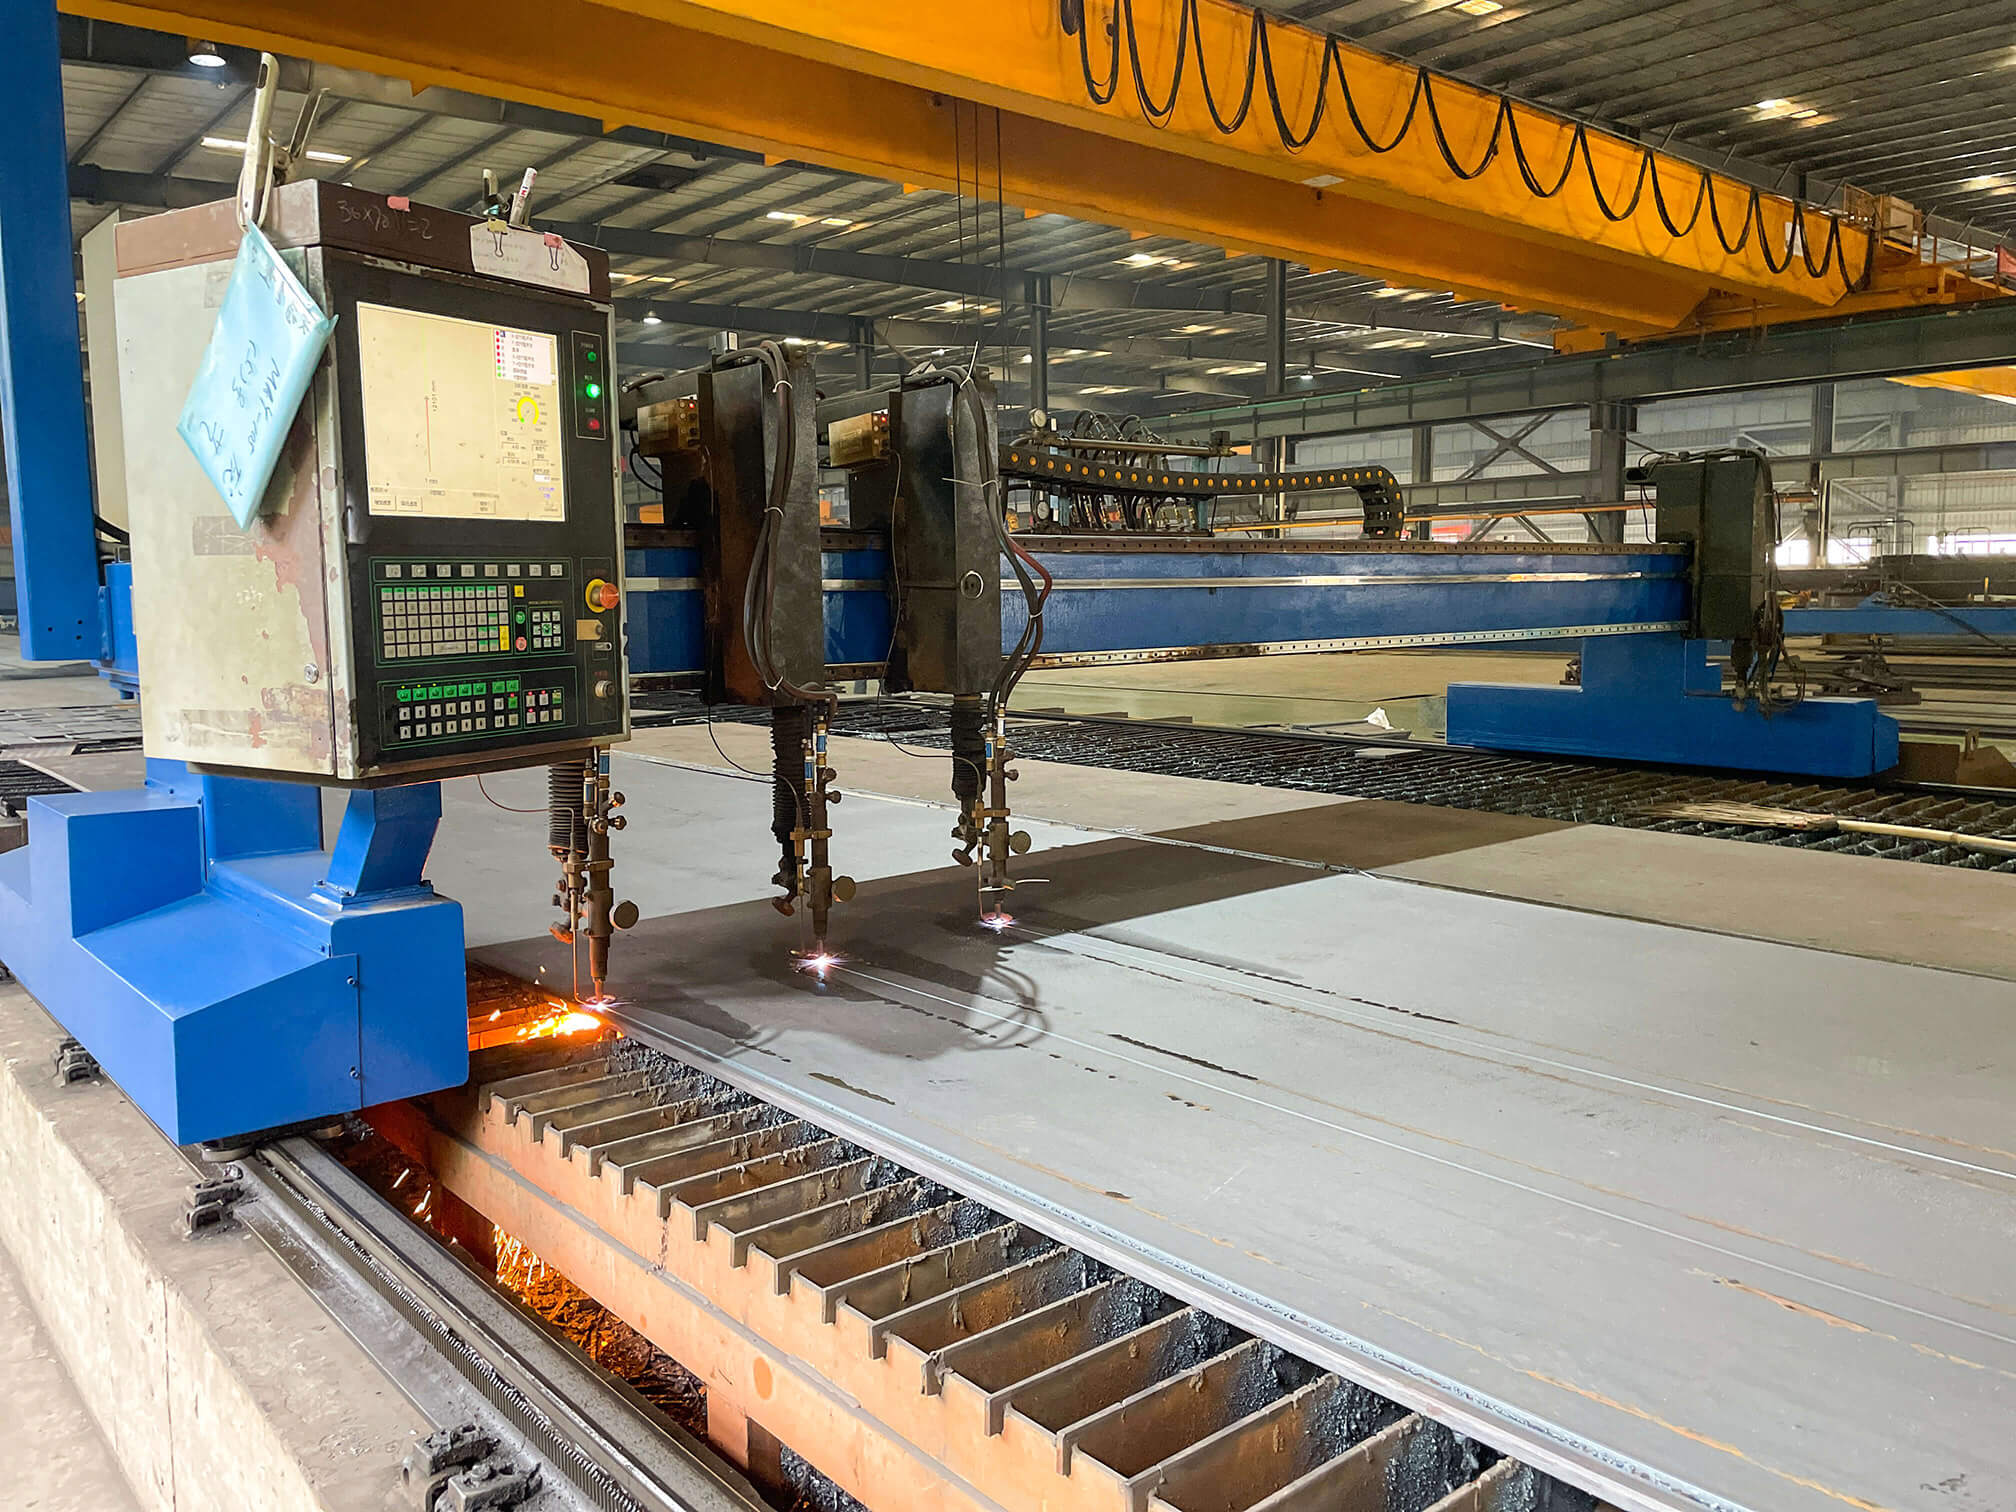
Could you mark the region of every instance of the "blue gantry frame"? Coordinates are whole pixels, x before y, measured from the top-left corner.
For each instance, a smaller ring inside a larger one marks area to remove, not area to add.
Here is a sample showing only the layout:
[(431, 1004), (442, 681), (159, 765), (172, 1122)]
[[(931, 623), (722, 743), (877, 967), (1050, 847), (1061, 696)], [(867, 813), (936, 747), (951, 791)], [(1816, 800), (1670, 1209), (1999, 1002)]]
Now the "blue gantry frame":
[[(458, 1084), (468, 1076), (462, 909), (435, 894), (422, 875), (441, 812), (438, 783), (351, 794), (333, 852), (323, 850), (322, 793), (316, 786), (191, 773), (177, 763), (149, 762), (144, 788), (31, 799), (28, 846), (0, 857), (0, 958), (168, 1136), (180, 1143), (214, 1140), (330, 1116)], [(97, 562), (73, 276), (57, 18), (52, 0), (9, 5), (7, 46), (0, 48), (0, 188), (0, 432), (6, 450), (22, 652), (30, 660), (91, 659), (126, 694), (138, 685), (129, 566)]]
[[(1768, 716), (1724, 696), (1708, 644), (1683, 638), (1689, 615), (1686, 558), (1667, 552), (1420, 552), (1401, 547), (1388, 551), (1308, 552), (1072, 551), (1047, 558), (1057, 581), (1045, 613), (1044, 653), (1088, 656), (1181, 651), (1191, 647), (1313, 650), (1465, 644), (1582, 644), (1583, 683), (1564, 689), (1456, 683), (1449, 689), (1448, 728), (1452, 744), (1833, 777), (1873, 776), (1897, 762), (1898, 726), (1867, 700), (1815, 699)], [(697, 550), (663, 548), (629, 553), (628, 618), (632, 672), (692, 673), (702, 666), (702, 611)], [(857, 550), (825, 553), (826, 656), (830, 666), (871, 667), (886, 658), (890, 626), (886, 552)], [(1026, 615), (1019, 593), (1003, 590), (1004, 646), (1019, 636)]]

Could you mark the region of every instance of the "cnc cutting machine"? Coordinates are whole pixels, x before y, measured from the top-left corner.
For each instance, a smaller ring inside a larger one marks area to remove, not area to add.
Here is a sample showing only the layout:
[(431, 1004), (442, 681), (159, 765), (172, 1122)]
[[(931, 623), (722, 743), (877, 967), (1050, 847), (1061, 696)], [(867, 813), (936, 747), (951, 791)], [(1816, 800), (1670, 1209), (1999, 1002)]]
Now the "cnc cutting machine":
[[(603, 255), (533, 231), (318, 182), (272, 190), (264, 232), (336, 326), (257, 513), (241, 529), (175, 429), (212, 331), (241, 237), (236, 203), (209, 204), (120, 226), (116, 306), (132, 529), (132, 595), (148, 774), (144, 789), (36, 799), (26, 849), (0, 859), (0, 956), (168, 1134), (183, 1143), (298, 1123), (459, 1083), (467, 1073), (462, 907), (434, 893), (423, 872), (440, 813), (439, 778), (539, 764), (549, 767), (561, 937), (586, 943), (586, 987), (601, 992), (612, 930), (634, 915), (610, 886), (609, 833), (623, 824), (608, 779), (607, 746), (628, 733), (608, 275)], [(349, 794), (333, 849), (323, 849), (323, 791)]]

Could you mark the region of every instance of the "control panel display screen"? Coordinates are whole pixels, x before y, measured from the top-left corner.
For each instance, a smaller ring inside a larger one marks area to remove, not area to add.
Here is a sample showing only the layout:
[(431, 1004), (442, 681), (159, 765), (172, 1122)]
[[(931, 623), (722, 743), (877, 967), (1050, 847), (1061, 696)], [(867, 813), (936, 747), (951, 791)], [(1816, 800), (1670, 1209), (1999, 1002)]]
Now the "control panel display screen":
[(558, 342), (552, 334), (361, 302), (356, 314), (369, 510), (373, 515), (559, 522), (565, 518), (564, 429)]

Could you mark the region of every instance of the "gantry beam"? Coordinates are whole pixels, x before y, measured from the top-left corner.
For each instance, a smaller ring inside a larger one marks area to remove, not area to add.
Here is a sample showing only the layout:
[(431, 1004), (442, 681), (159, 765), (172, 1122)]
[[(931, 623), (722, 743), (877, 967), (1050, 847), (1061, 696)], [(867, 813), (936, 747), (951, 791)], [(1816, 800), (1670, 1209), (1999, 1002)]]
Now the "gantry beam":
[[(1863, 268), (1868, 238), (1848, 228), (1819, 268), (1831, 222), (1815, 216), (1801, 228), (1816, 268), (1794, 253), (1795, 205), (1732, 179), (1711, 177), (1716, 216), (1692, 213), (1702, 170), (1670, 156), (1654, 159), (1664, 196), (1634, 192), (1645, 151), (1637, 145), (1445, 78), (1432, 81), (1432, 100), (1424, 97), (1421, 70), (1275, 19), (1262, 39), (1251, 7), (1226, 0), (1083, 0), (1064, 6), (1033, 0), (1005, 8), (861, 6), (853, 0), (611, 0), (612, 4), (668, 23), (819, 61), (869, 77), (933, 89), (1025, 116), (1275, 180), (1283, 192), (1359, 202), (1526, 240), (1792, 306), (1829, 306), (1849, 290)], [(1234, 130), (1223, 130), (1217, 117), (1236, 117), (1242, 97), (1251, 103)], [(1382, 270), (1409, 279), (1421, 270), (1404, 266)], [(1083, 24), (1068, 30), (1064, 19), (1076, 9)], [(1309, 131), (1304, 147), (1284, 139)]]
[[(712, 6), (661, 6), (667, 17), (567, 0), (539, 8), (489, 5), (480, 0), (358, 0), (335, 7), (316, 0), (65, 0), (76, 13), (313, 58), (436, 86), (463, 89), (947, 191), (1001, 198), (1026, 208), (1280, 257), (1318, 269), (1343, 268), (1556, 314), (1631, 336), (1674, 329), (1719, 282), (1819, 309), (1826, 292), (1782, 285), (1630, 225), (1585, 225), (1565, 194), (1548, 202), (1508, 195), (1500, 164), (1466, 187), (1418, 176), (1409, 186), (1376, 181), (1416, 152), (1399, 149), (1378, 164), (1352, 163), (1324, 137), (1300, 158), (1247, 139), (1267, 112), (1256, 106), (1245, 134), (1206, 141), (1182, 115), (1166, 132), (1084, 101), (1075, 44), (1060, 31), (1055, 8), (1034, 3), (976, 14), (973, 7), (852, 8), (833, 0), (746, 0), (761, 22)], [(1559, 162), (1565, 134), (1535, 118), (1523, 128), (1544, 173)], [(1370, 119), (1391, 125), (1369, 71), (1352, 82)], [(1229, 9), (1207, 5), (1218, 39), (1205, 50), (1222, 77)], [(1299, 79), (1294, 47), (1285, 31), (1276, 44), (1277, 75)], [(1452, 85), (1437, 96), (1447, 122), (1464, 92)], [(1672, 167), (1668, 182), (1692, 185), (1699, 171)], [(1615, 155), (1592, 135), (1599, 167)], [(1336, 185), (1312, 189), (1302, 180), (1332, 177)], [(1852, 263), (1862, 245), (1846, 232)], [(993, 103), (999, 116), (960, 100)], [(883, 58), (878, 47), (919, 61)]]

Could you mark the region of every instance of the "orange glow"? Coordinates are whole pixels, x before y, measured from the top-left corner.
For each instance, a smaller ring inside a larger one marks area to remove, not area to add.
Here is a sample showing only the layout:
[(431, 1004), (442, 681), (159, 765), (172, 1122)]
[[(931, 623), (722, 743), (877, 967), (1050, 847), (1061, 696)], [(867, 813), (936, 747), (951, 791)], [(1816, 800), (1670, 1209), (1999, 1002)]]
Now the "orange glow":
[(603, 1021), (595, 1015), (556, 1001), (545, 1015), (522, 1026), (516, 1032), (516, 1038), (520, 1040), (563, 1037), (599, 1031), (603, 1028)]

